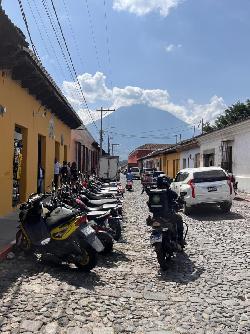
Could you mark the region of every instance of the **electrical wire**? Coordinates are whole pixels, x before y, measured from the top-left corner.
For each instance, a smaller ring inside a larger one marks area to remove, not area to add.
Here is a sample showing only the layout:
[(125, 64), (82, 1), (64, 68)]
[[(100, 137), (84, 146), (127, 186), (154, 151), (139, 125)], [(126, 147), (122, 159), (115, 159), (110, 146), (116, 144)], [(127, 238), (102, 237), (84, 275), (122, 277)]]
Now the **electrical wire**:
[[(95, 121), (92, 116), (89, 108), (85, 97), (80, 83), (78, 78), (77, 74), (72, 58), (71, 54), (69, 50), (65, 36), (63, 32), (61, 24), (59, 20), (57, 12), (53, 0), (50, 0), (52, 5), (53, 10), (56, 17), (57, 22), (63, 39), (66, 50), (67, 51), (74, 74), (76, 82), (78, 86), (85, 105), (87, 109), (87, 111), (89, 115), (97, 130), (98, 132), (98, 128)], [(41, 0), (43, 1), (45, 0)]]
[(107, 51), (108, 63), (109, 67), (109, 71), (111, 87), (113, 88), (112, 74), (111, 59), (110, 45), (110, 41), (108, 27), (107, 9), (106, 0), (103, 0), (104, 8), (104, 17), (105, 25), (106, 37)]
[[(56, 60), (56, 64), (58, 75), (59, 73), (63, 81), (65, 77), (65, 75), (58, 58), (52, 43), (51, 42), (47, 32), (41, 15), (39, 18), (39, 23), (40, 21), (45, 31), (46, 37), (48, 41), (49, 45), (49, 48), (48, 46), (44, 38), (37, 19), (35, 14), (33, 10), (31, 5), (30, 0), (26, 0), (28, 4), (31, 14), (35, 23), (37, 29), (39, 33), (41, 40), (48, 55), (52, 58), (50, 50), (51, 48), (52, 52), (53, 53)], [(37, 13), (39, 13), (35, 0), (34, 2), (35, 8)]]
[(84, 63), (79, 47), (75, 33), (73, 27), (69, 14), (69, 11), (65, 0), (62, 0), (64, 8), (68, 22), (69, 26), (69, 29), (71, 34), (75, 49), (76, 49), (77, 55), (81, 65), (84, 69)]
[(96, 61), (97, 61), (98, 69), (101, 70), (100, 61), (100, 60), (97, 47), (95, 36), (94, 30), (92, 17), (90, 11), (88, 0), (85, 0), (85, 2), (87, 10), (89, 22), (90, 29), (91, 31), (92, 39), (95, 51)]
[(42, 0), (42, 3), (45, 11), (50, 23), (53, 30), (58, 44), (62, 53), (62, 55), (66, 64), (68, 70), (70, 74), (72, 80), (74, 81), (74, 76), (69, 65), (67, 58), (65, 54), (64, 50), (57, 32), (51, 15), (47, 4), (45, 0)]
[(23, 7), (22, 2), (21, 0), (18, 0), (19, 5), (20, 9), (23, 19), (28, 35), (30, 40), (33, 51), (35, 55), (39, 60), (40, 62), (40, 59), (38, 55), (38, 53), (32, 39), (30, 31), (26, 17), (25, 12)]

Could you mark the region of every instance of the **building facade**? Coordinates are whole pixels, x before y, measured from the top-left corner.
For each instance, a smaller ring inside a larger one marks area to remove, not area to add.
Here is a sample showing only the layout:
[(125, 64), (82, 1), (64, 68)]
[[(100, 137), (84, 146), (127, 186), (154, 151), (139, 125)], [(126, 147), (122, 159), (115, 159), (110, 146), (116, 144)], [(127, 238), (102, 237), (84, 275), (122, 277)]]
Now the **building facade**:
[(250, 152), (249, 148), (250, 144), (250, 121), (249, 119), (227, 127), (198, 137), (198, 141), (200, 145), (200, 158), (201, 166), (220, 166), (229, 172), (234, 174), (238, 182), (238, 186), (241, 191), (250, 192)]
[(180, 157), (180, 169), (191, 168), (195, 168), (200, 167), (200, 148), (198, 143), (196, 139), (191, 139), (189, 140), (184, 141), (179, 145)]
[[(130, 153), (128, 157), (128, 166), (130, 167), (135, 166), (139, 166), (137, 167), (141, 168), (143, 167), (141, 163), (140, 162), (142, 157), (146, 156), (155, 150), (164, 148), (170, 145), (164, 144), (146, 144), (137, 148)], [(154, 168), (152, 167), (147, 167), (150, 168)]]
[(79, 127), (81, 123), (79, 118), (41, 64), (30, 50), (24, 36), (20, 30), (14, 26), (1, 8), (0, 11), (0, 73), (1, 77), (0, 84), (0, 154), (1, 158), (0, 171), (0, 215), (8, 214), (20, 201), (25, 201), (30, 194), (37, 191), (38, 173), (38, 164), (42, 166), (45, 172), (44, 185), (45, 189), (50, 185), (54, 175), (54, 162), (55, 158), (59, 161), (68, 160), (70, 148), (71, 134), (71, 129)]
[(99, 161), (100, 148), (98, 144), (87, 129), (82, 126), (79, 128), (71, 131), (70, 159), (71, 162), (75, 161), (77, 165), (78, 170), (85, 174), (89, 174), (94, 171), (97, 172)]

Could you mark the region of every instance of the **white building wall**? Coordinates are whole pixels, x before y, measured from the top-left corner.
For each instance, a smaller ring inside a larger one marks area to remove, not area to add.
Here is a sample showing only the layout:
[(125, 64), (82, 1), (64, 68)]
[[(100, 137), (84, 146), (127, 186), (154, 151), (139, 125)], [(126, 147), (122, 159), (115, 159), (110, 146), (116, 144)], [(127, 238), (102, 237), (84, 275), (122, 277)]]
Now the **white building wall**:
[[(182, 169), (184, 168), (183, 163), (183, 159), (186, 159), (186, 168), (194, 168), (195, 166), (195, 155), (201, 152), (199, 146), (198, 148), (194, 148), (184, 151), (183, 150), (180, 154), (180, 169)], [(189, 166), (188, 164), (189, 161)]]
[(201, 166), (203, 166), (203, 156), (204, 152), (214, 149), (215, 151), (215, 166), (221, 166), (222, 155), (221, 152), (221, 141), (231, 141), (230, 145), (232, 146), (232, 170), (235, 177), (238, 182), (238, 187), (240, 191), (246, 192), (250, 192), (250, 120), (247, 121), (240, 123), (234, 125), (224, 129), (200, 137), (199, 141), (200, 145), (200, 152)]
[(236, 179), (238, 182), (238, 187), (241, 191), (248, 192), (250, 193), (250, 129), (249, 127), (249, 132), (245, 132), (237, 134), (234, 141), (233, 148), (233, 172), (236, 177)]
[(201, 144), (200, 149), (200, 166), (203, 167), (204, 165), (204, 153), (214, 150), (215, 152), (215, 159), (214, 166), (220, 167), (221, 163), (221, 153), (220, 148), (222, 139), (220, 138), (215, 138), (215, 139)]

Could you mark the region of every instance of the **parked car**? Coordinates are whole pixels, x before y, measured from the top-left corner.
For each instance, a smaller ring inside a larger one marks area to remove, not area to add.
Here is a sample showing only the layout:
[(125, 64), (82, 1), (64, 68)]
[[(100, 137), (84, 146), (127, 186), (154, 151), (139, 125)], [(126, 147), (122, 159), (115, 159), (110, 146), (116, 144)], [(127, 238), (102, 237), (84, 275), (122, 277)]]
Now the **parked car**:
[(181, 170), (176, 176), (171, 185), (171, 189), (177, 192), (178, 195), (183, 195), (185, 203), (183, 209), (185, 214), (189, 214), (194, 206), (201, 205), (218, 205), (223, 212), (229, 212), (231, 208), (232, 204), (232, 200), (234, 196), (233, 190), (233, 186), (229, 177), (227, 173), (222, 168), (218, 167), (202, 167), (198, 168), (189, 168)]
[(132, 167), (131, 166), (130, 171), (133, 177), (133, 179), (140, 179), (140, 169), (137, 167)]

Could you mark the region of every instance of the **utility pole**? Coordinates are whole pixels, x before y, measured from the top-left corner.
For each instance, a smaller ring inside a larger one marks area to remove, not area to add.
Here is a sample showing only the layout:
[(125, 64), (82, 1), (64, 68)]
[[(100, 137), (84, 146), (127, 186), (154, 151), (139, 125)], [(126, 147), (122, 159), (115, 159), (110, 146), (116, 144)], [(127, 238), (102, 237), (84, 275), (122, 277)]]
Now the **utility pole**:
[(119, 144), (113, 144), (111, 145), (112, 147), (112, 157), (114, 154), (114, 146), (119, 146)]
[(180, 143), (182, 139), (182, 135), (180, 133), (179, 138)]
[(204, 122), (203, 117), (201, 121), (202, 131), (202, 135), (204, 131)]
[(100, 137), (100, 156), (102, 156), (103, 136), (103, 112), (108, 112), (112, 111), (112, 112), (116, 110), (114, 109), (104, 109), (102, 106), (101, 109), (98, 109), (96, 110), (101, 112), (101, 122)]
[(178, 142), (178, 135), (175, 135), (176, 139), (176, 145)]
[(108, 134), (108, 153), (110, 156), (110, 138)]

